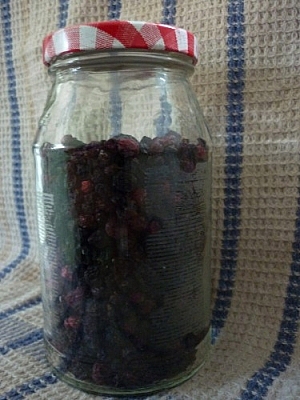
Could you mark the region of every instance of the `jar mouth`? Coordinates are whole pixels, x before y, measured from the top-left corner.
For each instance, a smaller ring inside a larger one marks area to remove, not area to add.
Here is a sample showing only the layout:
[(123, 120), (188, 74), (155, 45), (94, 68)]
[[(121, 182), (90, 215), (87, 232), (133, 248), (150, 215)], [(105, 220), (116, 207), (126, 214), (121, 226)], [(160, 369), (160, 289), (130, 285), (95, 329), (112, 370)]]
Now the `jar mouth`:
[(194, 69), (193, 59), (187, 55), (173, 52), (159, 51), (150, 51), (139, 49), (126, 49), (122, 50), (116, 49), (110, 49), (101, 51), (97, 50), (76, 52), (64, 54), (59, 56), (54, 59), (49, 67), (49, 73), (53, 74), (59, 70), (63, 70), (71, 68), (81, 69), (104, 70), (108, 70), (112, 68), (115, 70), (121, 70), (137, 68), (139, 69), (159, 66), (168, 69), (181, 69), (191, 74), (193, 73)]

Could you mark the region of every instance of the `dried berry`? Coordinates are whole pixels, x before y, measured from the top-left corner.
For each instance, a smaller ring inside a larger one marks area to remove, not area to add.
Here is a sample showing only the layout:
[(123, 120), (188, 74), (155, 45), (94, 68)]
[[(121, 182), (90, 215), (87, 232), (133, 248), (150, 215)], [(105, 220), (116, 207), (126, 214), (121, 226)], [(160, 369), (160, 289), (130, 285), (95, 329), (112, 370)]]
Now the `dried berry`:
[(149, 234), (155, 234), (159, 232), (162, 228), (163, 227), (163, 223), (161, 219), (153, 217), (149, 222), (147, 226), (147, 230)]
[(64, 146), (69, 147), (78, 147), (83, 145), (84, 143), (81, 141), (75, 138), (71, 135), (66, 135), (62, 138), (61, 142)]
[(203, 139), (199, 138), (198, 140), (196, 156), (198, 162), (204, 162), (208, 160), (208, 152), (207, 148), (206, 143)]
[(188, 159), (184, 159), (180, 161), (180, 167), (184, 172), (191, 173), (195, 170), (196, 166), (196, 163), (193, 161)]
[(117, 137), (117, 149), (120, 154), (125, 157), (133, 157), (138, 155), (139, 151), (139, 144), (137, 140), (131, 136), (125, 135), (121, 135)]
[(150, 147), (152, 143), (152, 139), (148, 137), (144, 136), (141, 141), (140, 144), (140, 152), (143, 153), (148, 154), (150, 150)]
[(129, 230), (140, 232), (146, 229), (147, 225), (147, 222), (144, 216), (139, 214), (137, 211), (128, 209), (130, 210), (125, 210), (124, 220)]
[(74, 308), (83, 303), (84, 299), (84, 289), (81, 287), (77, 287), (76, 289), (66, 294), (65, 293), (64, 299), (65, 303), (69, 306)]
[(107, 140), (105, 144), (104, 145), (104, 149), (110, 152), (111, 153), (115, 153), (117, 150), (117, 142), (115, 138), (110, 138), (112, 139)]
[(165, 145), (164, 147), (164, 142), (162, 138), (157, 138), (159, 137), (155, 138), (154, 138), (151, 143), (149, 149), (150, 153), (156, 154), (158, 153), (162, 153), (164, 151)]
[(180, 143), (181, 139), (181, 135), (174, 131), (169, 131), (164, 137), (166, 141), (168, 147), (170, 147), (173, 149), (177, 149)]
[(138, 312), (143, 315), (147, 315), (151, 313), (156, 307), (156, 302), (150, 299), (145, 299), (145, 300), (138, 304)]
[(80, 324), (80, 318), (75, 316), (69, 316), (64, 322), (64, 324), (65, 328), (70, 329), (74, 329), (74, 330), (79, 328)]
[(104, 285), (99, 287), (98, 286), (94, 287), (94, 286), (91, 287), (91, 291), (93, 298), (98, 299), (106, 299), (108, 295), (109, 291)]
[(140, 207), (144, 205), (146, 199), (147, 193), (145, 188), (136, 188), (131, 194), (131, 199)]
[(73, 277), (73, 274), (70, 267), (67, 265), (66, 265), (62, 268), (61, 272), (61, 276), (68, 281), (72, 281)]
[(134, 292), (132, 293), (131, 293), (130, 297), (130, 301), (135, 304), (137, 304), (141, 303), (145, 300), (145, 296), (144, 293), (140, 292)]
[(93, 366), (92, 374), (92, 378), (94, 382), (100, 385), (105, 385), (106, 383), (107, 370), (107, 366), (103, 363), (100, 362), (96, 362)]
[(104, 166), (108, 164), (110, 159), (110, 157), (107, 151), (106, 151), (102, 149), (102, 150), (99, 151), (98, 160), (100, 166)]
[(78, 221), (78, 225), (83, 228), (89, 228), (95, 225), (95, 219), (93, 215), (79, 215)]
[(121, 223), (122, 222), (117, 219), (118, 218), (112, 217), (107, 222), (105, 226), (105, 231), (109, 237), (111, 237), (115, 239), (119, 239), (123, 236), (126, 236), (127, 234), (127, 230), (125, 225)]
[(103, 266), (99, 265), (89, 265), (85, 271), (84, 273), (84, 277), (87, 284), (88, 284), (92, 287), (98, 287), (98, 288), (103, 286), (104, 269)]
[(178, 155), (180, 162), (180, 168), (185, 172), (190, 173), (194, 171), (196, 167), (197, 161), (197, 149), (196, 145), (191, 144), (190, 145), (188, 140), (187, 139), (183, 140), (178, 150)]
[(107, 246), (109, 243), (107, 239), (107, 237), (103, 231), (103, 230), (98, 229), (88, 236), (88, 237), (87, 241), (89, 245), (95, 247), (99, 249), (101, 249)]
[(119, 166), (116, 164), (109, 164), (111, 165), (107, 165), (104, 169), (104, 174), (108, 176), (114, 176), (115, 173), (119, 170)]
[(93, 186), (91, 181), (87, 180), (83, 180), (81, 183), (81, 185), (80, 190), (84, 193), (89, 193), (93, 190)]

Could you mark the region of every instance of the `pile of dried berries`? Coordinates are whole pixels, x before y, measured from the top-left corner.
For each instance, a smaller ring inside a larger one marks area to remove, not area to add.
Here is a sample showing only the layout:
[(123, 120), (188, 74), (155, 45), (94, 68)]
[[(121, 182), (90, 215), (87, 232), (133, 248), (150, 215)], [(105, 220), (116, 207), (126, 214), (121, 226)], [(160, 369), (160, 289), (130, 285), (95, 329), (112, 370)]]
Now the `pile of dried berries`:
[(80, 380), (106, 386), (133, 389), (173, 377), (190, 369), (195, 361), (198, 345), (207, 333), (207, 321), (203, 322), (201, 283), (201, 266), (205, 237), (202, 204), (203, 179), (197, 165), (207, 161), (209, 151), (201, 138), (193, 145), (171, 130), (167, 135), (153, 139), (145, 137), (139, 142), (130, 135), (119, 135), (107, 140), (85, 144), (70, 136), (65, 136), (62, 141), (64, 148), (56, 148), (46, 143), (41, 150), (44, 179), (44, 202), (48, 201), (45, 223), (47, 253), (50, 258), (48, 289), (52, 294), (44, 299), (48, 314), (45, 330), (46, 338), (52, 346), (65, 356), (63, 365), (58, 366), (63, 373), (70, 373)]

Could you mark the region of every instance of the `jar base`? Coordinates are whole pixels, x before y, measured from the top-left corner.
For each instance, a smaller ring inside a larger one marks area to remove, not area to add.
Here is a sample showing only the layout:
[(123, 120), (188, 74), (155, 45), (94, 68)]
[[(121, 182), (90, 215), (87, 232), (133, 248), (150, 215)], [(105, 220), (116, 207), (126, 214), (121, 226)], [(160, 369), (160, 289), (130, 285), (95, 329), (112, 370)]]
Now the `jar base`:
[(90, 382), (86, 382), (75, 378), (73, 374), (60, 370), (59, 367), (63, 362), (64, 356), (51, 345), (47, 339), (45, 339), (45, 344), (48, 361), (49, 361), (52, 367), (54, 374), (60, 379), (71, 386), (88, 393), (99, 395), (109, 395), (121, 397), (130, 395), (131, 396), (148, 395), (172, 388), (177, 386), (188, 380), (195, 375), (204, 364), (206, 362), (209, 355), (211, 343), (211, 329), (209, 329), (205, 337), (198, 346), (197, 355), (197, 364), (190, 371), (186, 371), (172, 378), (163, 380), (152, 385), (148, 385), (140, 388), (128, 389), (98, 385)]

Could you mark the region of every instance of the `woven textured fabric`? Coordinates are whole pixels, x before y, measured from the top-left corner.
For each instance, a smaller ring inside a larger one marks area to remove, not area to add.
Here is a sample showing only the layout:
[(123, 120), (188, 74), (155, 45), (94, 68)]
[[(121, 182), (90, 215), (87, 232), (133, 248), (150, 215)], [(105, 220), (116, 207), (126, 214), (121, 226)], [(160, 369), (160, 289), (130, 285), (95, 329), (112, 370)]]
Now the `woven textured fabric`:
[(194, 33), (199, 40), (200, 56), (192, 81), (214, 140), (213, 199), (213, 300), (212, 309), (213, 343), (211, 359), (191, 380), (174, 389), (148, 398), (167, 400), (237, 399), (242, 400), (295, 400), (300, 398), (300, 345), (299, 324), (300, 302), (300, 159), (299, 155), (300, 103), (300, 0), (104, 0), (100, 1), (88, 0), (0, 0), (0, 45), (2, 57), (0, 61), (1, 97), (0, 120), (1, 141), (0, 170), (0, 400), (19, 399), (83, 400), (98, 398), (78, 391), (59, 381), (51, 372), (45, 357), (42, 339), (42, 315), (37, 248), (34, 185), (34, 167), (31, 147), (50, 84), (46, 70), (42, 63), (41, 41), (47, 33), (67, 25), (112, 19), (137, 20), (175, 24)]

